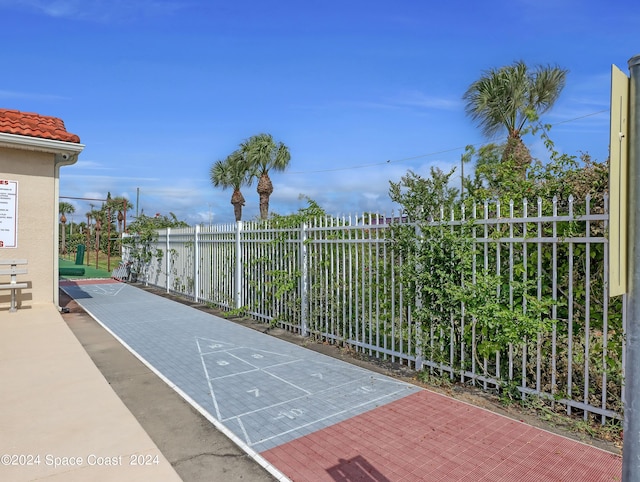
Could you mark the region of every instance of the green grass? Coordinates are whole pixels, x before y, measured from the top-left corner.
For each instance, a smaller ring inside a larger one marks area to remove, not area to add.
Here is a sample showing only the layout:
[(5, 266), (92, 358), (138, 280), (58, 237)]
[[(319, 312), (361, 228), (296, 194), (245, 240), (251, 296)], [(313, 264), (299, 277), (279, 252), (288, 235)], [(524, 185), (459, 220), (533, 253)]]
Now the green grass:
[[(75, 265), (74, 261), (65, 259), (59, 258), (59, 268), (84, 268), (86, 273), (82, 276), (60, 276), (61, 279), (80, 279), (107, 278), (111, 278), (111, 272), (106, 270), (106, 265), (103, 270), (100, 266), (97, 270), (95, 267), (95, 263), (93, 266), (81, 265)], [(114, 263), (112, 258), (112, 269), (117, 267), (119, 260)]]
[[(83, 264), (77, 267), (91, 267), (107, 271), (111, 271), (117, 267), (121, 260), (120, 255), (112, 255), (109, 261), (106, 254), (102, 252), (98, 252), (97, 266), (96, 263), (96, 252), (93, 250), (88, 252), (88, 257), (86, 251), (83, 260)], [(70, 252), (64, 255), (59, 255), (60, 260), (64, 259), (73, 263), (75, 262), (75, 251), (68, 251)]]

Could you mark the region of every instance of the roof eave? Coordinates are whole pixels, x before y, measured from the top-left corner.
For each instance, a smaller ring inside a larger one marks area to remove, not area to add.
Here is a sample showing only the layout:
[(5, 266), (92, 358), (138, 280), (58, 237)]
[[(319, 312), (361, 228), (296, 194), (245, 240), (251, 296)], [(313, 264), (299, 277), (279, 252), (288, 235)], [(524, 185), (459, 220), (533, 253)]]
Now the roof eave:
[(74, 164), (85, 146), (84, 144), (67, 142), (63, 141), (35, 137), (4, 133), (0, 133), (0, 147), (1, 147), (51, 153), (56, 155), (56, 164), (61, 165), (67, 165)]

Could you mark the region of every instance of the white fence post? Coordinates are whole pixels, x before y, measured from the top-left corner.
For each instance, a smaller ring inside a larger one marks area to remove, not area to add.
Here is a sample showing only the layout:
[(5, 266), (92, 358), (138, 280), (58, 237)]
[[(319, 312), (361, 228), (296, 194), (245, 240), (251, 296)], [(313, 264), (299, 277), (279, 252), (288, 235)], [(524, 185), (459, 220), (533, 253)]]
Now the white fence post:
[(237, 309), (241, 308), (243, 300), (242, 299), (242, 264), (241, 241), (242, 221), (236, 221), (235, 244), (235, 308)]
[[(420, 371), (424, 368), (422, 322), (416, 322), (415, 329), (415, 367), (416, 371)], [(415, 302), (416, 309), (421, 309), (423, 301), (422, 298), (422, 286), (418, 286)], [(419, 224), (415, 223), (415, 235), (421, 245), (425, 242), (423, 234)], [(423, 266), (417, 266), (417, 271), (424, 269)]]
[(300, 280), (301, 324), (301, 335), (305, 337), (309, 335), (308, 328), (308, 316), (309, 312), (308, 307), (308, 273), (307, 250), (306, 239), (307, 241), (307, 227), (306, 223), (303, 223), (300, 230), (300, 254), (299, 259), (301, 276)]
[(196, 225), (194, 232), (194, 261), (193, 272), (194, 280), (193, 287), (194, 293), (193, 293), (195, 301), (198, 301), (199, 285), (199, 265), (200, 267), (199, 241), (200, 225)]
[(166, 274), (165, 278), (166, 286), (166, 292), (169, 293), (170, 291), (170, 237), (171, 227), (166, 228), (165, 252), (165, 266)]

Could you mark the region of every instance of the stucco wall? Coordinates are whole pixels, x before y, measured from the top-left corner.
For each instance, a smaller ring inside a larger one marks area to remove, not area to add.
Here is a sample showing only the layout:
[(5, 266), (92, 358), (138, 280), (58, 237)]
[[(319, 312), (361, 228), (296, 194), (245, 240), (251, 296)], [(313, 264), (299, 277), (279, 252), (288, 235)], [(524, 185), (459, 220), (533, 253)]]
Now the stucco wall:
[[(31, 304), (56, 302), (57, 298), (53, 293), (57, 287), (57, 258), (54, 259), (57, 236), (56, 215), (57, 211), (56, 198), (55, 154), (24, 150), (12, 149), (0, 147), (0, 179), (18, 181), (17, 202), (17, 248), (0, 248), (0, 259), (27, 259), (28, 274), (18, 276), (18, 281), (29, 282), (29, 288), (19, 291), (17, 296), (23, 308), (28, 308)], [(10, 305), (10, 290), (0, 290), (0, 314)], [(9, 282), (9, 277), (3, 274), (0, 278), (0, 283)]]

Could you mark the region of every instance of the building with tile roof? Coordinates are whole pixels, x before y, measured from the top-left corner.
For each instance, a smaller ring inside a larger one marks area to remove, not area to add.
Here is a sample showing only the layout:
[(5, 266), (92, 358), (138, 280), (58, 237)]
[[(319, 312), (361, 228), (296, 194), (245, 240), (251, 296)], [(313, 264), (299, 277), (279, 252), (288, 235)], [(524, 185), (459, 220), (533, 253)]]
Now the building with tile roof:
[(61, 119), (54, 117), (41, 115), (34, 113), (28, 113), (7, 109), (0, 109), (0, 132), (37, 138), (48, 139), (80, 144), (80, 139), (77, 135), (67, 132), (64, 123)]
[[(84, 147), (78, 136), (67, 131), (64, 122), (59, 118), (7, 109), (0, 109), (0, 260), (27, 260), (27, 274), (20, 274), (17, 281), (22, 284), (27, 283), (28, 287), (16, 291), (19, 308), (42, 303), (53, 303), (58, 306), (58, 236), (59, 176), (61, 167), (75, 163)], [(0, 290), (0, 313), (10, 310), (11, 290)], [(0, 276), (0, 285), (9, 280)]]

